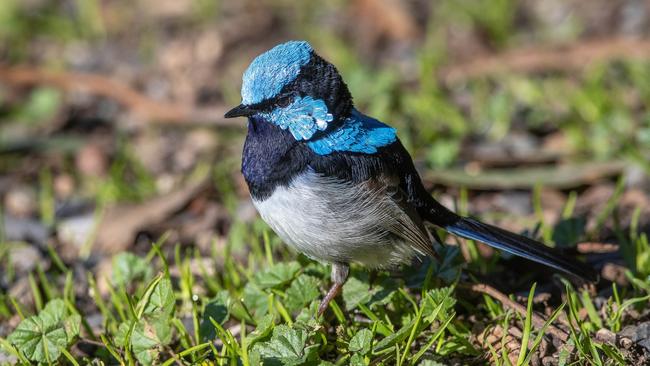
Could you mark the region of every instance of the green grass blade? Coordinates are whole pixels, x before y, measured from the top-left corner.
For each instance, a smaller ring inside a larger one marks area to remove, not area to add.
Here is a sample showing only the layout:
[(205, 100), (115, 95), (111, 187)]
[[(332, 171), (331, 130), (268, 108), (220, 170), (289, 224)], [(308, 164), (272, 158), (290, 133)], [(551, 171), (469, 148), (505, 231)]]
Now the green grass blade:
[(535, 292), (536, 287), (536, 283), (533, 283), (529, 293), (527, 304), (527, 308), (526, 317), (524, 321), (524, 328), (522, 334), (522, 338), (520, 350), (517, 361), (517, 366), (523, 365), (526, 358), (528, 347), (528, 342), (532, 331), (533, 305), (533, 300)]

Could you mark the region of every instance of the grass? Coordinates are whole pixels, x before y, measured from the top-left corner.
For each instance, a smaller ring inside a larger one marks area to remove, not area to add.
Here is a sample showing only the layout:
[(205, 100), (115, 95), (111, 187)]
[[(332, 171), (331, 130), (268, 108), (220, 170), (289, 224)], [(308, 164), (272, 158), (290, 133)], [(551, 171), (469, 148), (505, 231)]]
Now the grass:
[[(530, 288), (525, 315), (517, 313), (486, 295), (478, 302), (455, 286), (468, 278), (460, 275), (461, 263), (453, 247), (439, 248), (440, 262), (428, 262), (416, 270), (406, 270), (398, 277), (381, 271), (371, 275), (360, 267), (354, 267), (341, 297), (336, 299), (323, 319), (316, 318), (317, 305), (328, 283), (328, 267), (300, 256), (293, 260), (276, 260), (293, 256), (263, 225), (253, 224), (245, 234), (231, 236), (222, 249), (214, 241), (212, 261), (224, 263), (211, 275), (197, 251), (177, 247), (166, 254), (161, 248), (169, 247), (164, 238), (153, 244), (148, 254), (142, 257), (125, 252), (114, 258), (110, 276), (87, 272), (88, 289), (102, 318), (101, 332), (93, 331), (86, 314), (80, 309), (74, 282), (75, 274), (50, 250), (50, 259), (58, 265), (47, 275), (39, 268), (28, 277), (37, 312), (42, 315), (46, 304), (62, 300), (67, 312), (62, 321), (78, 316), (76, 333), (57, 354), (72, 364), (89, 362), (90, 358), (75, 361), (68, 347), (77, 342), (95, 347), (94, 357), (108, 363), (218, 364), (255, 365), (262, 361), (266, 364), (384, 364), (413, 365), (456, 359), (465, 362), (487, 362), (485, 351), (477, 345), (469, 317), (506, 329), (521, 328), (520, 353), (513, 355), (504, 331), (501, 343), (490, 345), (493, 364), (527, 365), (539, 347), (548, 326), (563, 317), (570, 331), (563, 351), (566, 361), (599, 365), (624, 365), (625, 357), (615, 346), (595, 341), (594, 333), (603, 328), (616, 332), (624, 326), (623, 315), (627, 309), (644, 304), (650, 297), (648, 286), (631, 272), (632, 286), (621, 293), (615, 285), (606, 306), (597, 311), (587, 290), (575, 288), (565, 281), (565, 301), (557, 306), (541, 330), (532, 326), (534, 285)], [(0, 339), (2, 350), (26, 363), (35, 356), (34, 351), (16, 339)], [(263, 250), (250, 252), (246, 263), (235, 260), (233, 254), (249, 243), (258, 241)], [(10, 309), (24, 319), (30, 317), (16, 299), (4, 293)], [(478, 264), (470, 263), (469, 268), (480, 268)]]

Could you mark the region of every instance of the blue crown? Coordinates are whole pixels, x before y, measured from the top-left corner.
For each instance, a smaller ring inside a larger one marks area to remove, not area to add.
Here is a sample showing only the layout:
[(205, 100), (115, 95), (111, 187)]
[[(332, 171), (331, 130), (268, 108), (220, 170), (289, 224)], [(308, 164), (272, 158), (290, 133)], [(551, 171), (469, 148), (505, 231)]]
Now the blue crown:
[(241, 91), (242, 103), (248, 105), (255, 104), (270, 98), (274, 97), (281, 91), (283, 87), (292, 82), (298, 75), (302, 66), (308, 63), (311, 57), (313, 50), (311, 46), (305, 41), (290, 41), (279, 45), (264, 53), (255, 58), (243, 75), (243, 82)]

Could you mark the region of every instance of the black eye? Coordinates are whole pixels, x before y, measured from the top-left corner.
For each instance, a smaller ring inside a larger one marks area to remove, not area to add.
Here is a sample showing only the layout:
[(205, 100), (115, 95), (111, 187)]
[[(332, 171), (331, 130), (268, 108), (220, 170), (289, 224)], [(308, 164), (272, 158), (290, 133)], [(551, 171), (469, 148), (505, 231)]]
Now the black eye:
[(276, 106), (283, 108), (288, 106), (291, 102), (292, 101), (292, 97), (290, 96), (286, 96), (278, 99), (275, 104), (276, 104)]

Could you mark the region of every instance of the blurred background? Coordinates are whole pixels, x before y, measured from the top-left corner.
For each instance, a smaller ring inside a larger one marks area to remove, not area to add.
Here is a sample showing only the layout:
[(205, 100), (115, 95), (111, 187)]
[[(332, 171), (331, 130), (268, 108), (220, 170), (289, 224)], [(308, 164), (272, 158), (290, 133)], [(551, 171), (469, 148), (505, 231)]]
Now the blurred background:
[[(0, 283), (0, 319), (12, 320), (9, 297), (28, 309), (39, 304), (32, 288), (42, 281), (64, 281), (60, 265), (71, 267), (80, 288), (87, 285), (86, 272), (111, 275), (114, 254), (125, 252), (146, 255), (157, 240), (166, 254), (188, 253), (192, 261), (206, 261), (209, 275), (222, 266), (226, 255), (248, 264), (261, 254), (266, 227), (257, 217), (239, 170), (246, 121), (223, 119), (223, 112), (240, 102), (241, 75), (253, 57), (279, 43), (292, 39), (307, 39), (320, 55), (335, 64), (349, 86), (358, 109), (398, 128), (399, 136), (413, 156), (428, 188), (447, 206), (513, 230), (539, 236), (551, 245), (569, 247), (582, 254), (606, 250), (592, 261), (609, 280), (627, 284), (626, 268), (643, 280), (650, 272), (650, 257), (646, 241), (618, 249), (623, 242), (618, 234), (632, 228), (647, 232), (650, 221), (650, 2), (641, 0), (501, 0), (485, 1), (361, 0), (329, 2), (181, 0), (1, 0), (0, 5)], [(495, 254), (482, 246), (462, 246), (460, 251), (468, 262)], [(282, 258), (295, 258), (271, 236), (274, 252)], [(0, 337), (14, 327), (16, 321), (0, 324)], [(482, 262), (472, 264), (484, 273), (494, 270)], [(516, 262), (514, 268), (526, 269), (527, 262)]]

